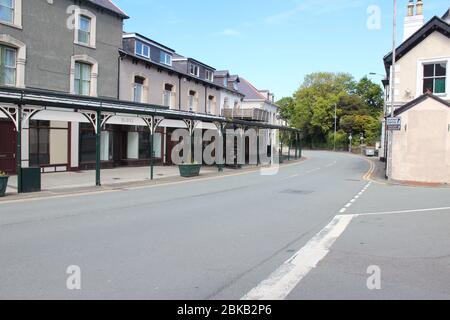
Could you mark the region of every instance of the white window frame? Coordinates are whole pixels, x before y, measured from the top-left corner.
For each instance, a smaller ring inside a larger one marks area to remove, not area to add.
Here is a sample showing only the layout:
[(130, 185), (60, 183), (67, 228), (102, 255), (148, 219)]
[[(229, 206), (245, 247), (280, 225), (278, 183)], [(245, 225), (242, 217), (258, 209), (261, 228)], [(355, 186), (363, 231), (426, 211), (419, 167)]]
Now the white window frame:
[[(191, 63), (190, 62), (189, 69), (189, 73), (194, 76), (197, 77), (201, 76), (200, 75), (200, 67), (198, 65)], [(194, 70), (191, 69), (194, 68)], [(196, 69), (196, 73), (195, 71)]]
[(75, 66), (77, 62), (81, 63), (90, 64), (91, 66), (90, 90), (89, 96), (97, 97), (98, 95), (97, 89), (98, 75), (98, 62), (94, 59), (86, 55), (75, 55), (71, 57), (70, 81), (70, 94), (76, 94), (75, 89)]
[[(216, 97), (211, 95), (209, 95), (207, 99), (208, 99), (207, 106), (207, 114), (212, 114), (213, 112), (213, 107), (215, 107), (216, 103)], [(212, 96), (212, 100), (211, 98)]]
[[(445, 80), (445, 85), (447, 84), (448, 78), (448, 74), (447, 69), (448, 71), (448, 66), (446, 62), (438, 62), (436, 63), (429, 63), (423, 64), (423, 68), (428, 65), (432, 65), (434, 68), (434, 76), (430, 77), (426, 77), (425, 74), (423, 78), (423, 83), (427, 80), (432, 79), (433, 81), (433, 89), (434, 87), (432, 94), (439, 96), (440, 95), (446, 95), (447, 91), (447, 89), (445, 86), (444, 91), (439, 93), (435, 92), (436, 88), (436, 81), (439, 77), (440, 79), (444, 78)], [(446, 72), (445, 76), (436, 76), (435, 71), (436, 73), (436, 65), (438, 65), (439, 64), (444, 64), (446, 67)]]
[[(78, 8), (76, 9), (75, 10), (74, 17), (75, 21), (74, 34), (74, 43), (81, 46), (89, 47), (95, 49), (96, 47), (96, 17), (93, 13), (88, 10)], [(80, 21), (82, 17), (82, 16), (86, 17), (90, 19), (90, 24), (89, 43), (84, 43), (79, 41)]]
[[(135, 55), (148, 59), (150, 59), (151, 55), (151, 50), (150, 46), (139, 40), (136, 40), (135, 45)], [(142, 52), (138, 52), (138, 47), (137, 45), (138, 43), (142, 45)], [(147, 48), (148, 50), (148, 55), (145, 55), (144, 52), (145, 51), (144, 48)]]
[[(92, 76), (91, 78), (92, 70), (92, 65), (83, 61), (75, 61), (75, 68), (74, 87), (74, 91), (76, 95), (90, 96), (91, 94), (91, 82)], [(81, 91), (77, 92), (77, 88), (79, 90), (83, 88), (83, 82), (85, 82), (86, 81), (90, 82), (89, 83), (89, 92), (87, 93), (82, 93)], [(84, 79), (83, 74), (83, 70), (82, 66), (88, 66), (89, 70), (89, 78), (88, 80)], [(80, 72), (80, 77), (81, 78), (77, 79), (77, 75), (76, 69), (77, 71), (77, 65), (81, 66), (80, 67), (79, 74)], [(79, 82), (78, 87), (76, 84), (78, 79)]]
[(424, 65), (442, 63), (446, 63), (447, 67), (446, 84), (445, 94), (434, 94), (437, 96), (444, 99), (450, 99), (450, 75), (449, 71), (450, 65), (450, 56), (448, 57), (439, 57), (422, 59), (418, 59), (417, 64), (416, 98), (421, 96), (423, 93), (424, 69)]
[[(164, 82), (162, 88), (163, 92), (162, 97), (162, 105), (167, 107), (172, 108), (174, 107), (173, 104), (175, 102), (176, 92), (176, 86), (173, 84), (169, 82)], [(170, 91), (166, 90), (166, 85), (170, 85), (172, 86), (172, 90)], [(166, 103), (166, 99), (168, 99), (167, 102), (169, 103)], [(173, 98), (174, 96), (174, 100)]]
[[(80, 44), (89, 45), (90, 45), (91, 32), (92, 28), (92, 21), (90, 17), (82, 15), (79, 15), (78, 18), (80, 20), (79, 23), (80, 27), (78, 30), (78, 40)], [(89, 26), (88, 30), (82, 30), (81, 26), (81, 22), (82, 20), (86, 20), (87, 21)], [(87, 36), (87, 42), (84, 42), (80, 40), (80, 34), (81, 32), (85, 33)]]
[[(147, 77), (146, 77), (141, 74), (134, 74), (132, 80), (132, 84), (131, 101), (137, 102), (140, 103), (147, 103), (148, 99), (147, 97), (148, 93), (148, 81)], [(141, 86), (141, 97), (140, 101), (136, 101), (136, 94), (135, 96), (137, 86)], [(142, 85), (135, 82), (137, 76), (144, 80)]]
[(0, 24), (6, 25), (12, 27), (20, 29), (22, 29), (22, 0), (13, 0), (13, 8), (12, 6), (13, 14), (13, 21), (8, 21), (0, 20)]
[(172, 55), (164, 51), (160, 51), (160, 63), (161, 63), (165, 65), (172, 66)]
[(9, 46), (5, 46), (1, 44), (0, 45), (1, 46), (0, 50), (3, 49), (2, 51), (6, 52), (5, 53), (9, 51), (11, 52), (12, 50), (14, 57), (14, 63), (13, 65), (9, 65), (3, 64), (3, 56), (0, 57), (1, 58), (0, 63), (0, 67), (2, 64), (4, 69), (9, 69), (14, 71), (14, 74), (13, 83), (6, 83), (0, 84), (6, 86), (15, 86), (17, 81), (16, 82), (17, 76), (17, 49)]
[(208, 81), (213, 82), (214, 80), (214, 75), (213, 71), (209, 70), (206, 70), (205, 73), (205, 79)]
[(0, 34), (0, 44), (5, 45), (3, 46), (10, 47), (16, 50), (16, 64), (15, 87), (24, 88), (25, 86), (25, 76), (26, 54), (26, 45), (22, 42), (14, 38), (8, 34)]

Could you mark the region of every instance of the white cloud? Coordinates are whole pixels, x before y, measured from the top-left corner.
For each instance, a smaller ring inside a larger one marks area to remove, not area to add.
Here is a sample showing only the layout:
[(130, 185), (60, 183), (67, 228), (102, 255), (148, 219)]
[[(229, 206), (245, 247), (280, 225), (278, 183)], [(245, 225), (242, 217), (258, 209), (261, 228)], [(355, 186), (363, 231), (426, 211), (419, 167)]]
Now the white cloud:
[(230, 37), (237, 36), (241, 35), (241, 34), (238, 30), (229, 28), (228, 28), (218, 33), (217, 34), (221, 36), (226, 36)]
[(328, 14), (344, 10), (349, 8), (362, 7), (364, 0), (335, 0), (331, 1), (327, 0), (301, 0), (295, 7), (285, 11), (265, 18), (265, 23), (270, 24), (274, 24), (283, 22), (290, 19), (295, 16), (301, 13), (305, 13), (313, 15), (321, 15)]

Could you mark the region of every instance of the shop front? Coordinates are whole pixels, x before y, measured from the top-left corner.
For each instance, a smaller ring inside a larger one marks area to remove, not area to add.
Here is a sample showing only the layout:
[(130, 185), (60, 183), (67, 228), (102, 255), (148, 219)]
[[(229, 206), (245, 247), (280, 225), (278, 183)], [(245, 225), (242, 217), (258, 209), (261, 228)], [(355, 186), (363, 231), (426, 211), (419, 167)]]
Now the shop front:
[[(129, 167), (150, 166), (150, 132), (149, 128), (144, 126), (107, 124), (103, 128), (101, 134), (100, 156), (101, 158), (102, 168)], [(96, 138), (94, 128), (89, 124), (80, 124), (79, 156), (80, 162), (79, 168), (83, 170), (95, 169), (96, 157)], [(162, 151), (162, 143), (163, 137), (162, 130), (158, 130), (153, 136), (154, 146), (154, 164), (162, 163), (163, 156)]]

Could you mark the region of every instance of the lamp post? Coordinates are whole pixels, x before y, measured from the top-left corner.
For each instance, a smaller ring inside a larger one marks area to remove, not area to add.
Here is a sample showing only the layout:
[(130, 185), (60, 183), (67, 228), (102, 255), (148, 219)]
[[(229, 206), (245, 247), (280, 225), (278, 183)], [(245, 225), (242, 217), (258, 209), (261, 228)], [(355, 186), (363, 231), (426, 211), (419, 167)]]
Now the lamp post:
[[(391, 91), (390, 96), (391, 108), (390, 112), (385, 112), (392, 117), (394, 116), (395, 100), (395, 83), (396, 79), (395, 75), (396, 57), (396, 39), (397, 17), (397, 0), (393, 0), (393, 19), (392, 42), (392, 66), (390, 80), (390, 87)], [(391, 179), (392, 163), (392, 154), (393, 134), (386, 129), (388, 145), (386, 159), (386, 176)]]
[(335, 104), (334, 109), (334, 139), (334, 152), (336, 152), (336, 142), (337, 126), (337, 104)]

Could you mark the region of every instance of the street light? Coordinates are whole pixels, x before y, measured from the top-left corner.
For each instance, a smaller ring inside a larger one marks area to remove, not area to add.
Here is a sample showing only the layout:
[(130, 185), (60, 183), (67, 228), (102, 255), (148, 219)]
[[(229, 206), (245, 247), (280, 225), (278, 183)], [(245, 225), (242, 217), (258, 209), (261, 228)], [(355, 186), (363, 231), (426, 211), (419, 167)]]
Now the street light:
[(334, 107), (334, 117), (335, 115), (334, 124), (334, 151), (336, 151), (336, 143), (337, 127), (337, 104), (335, 104)]

